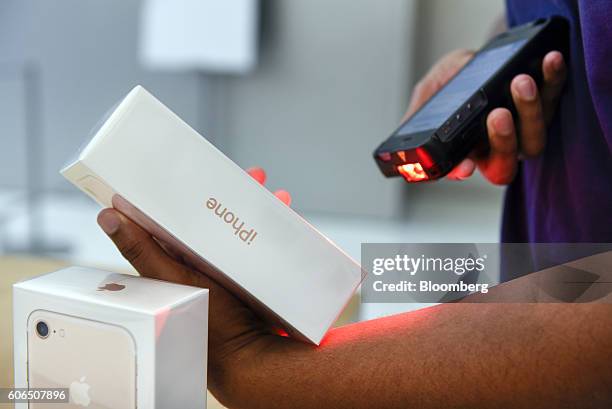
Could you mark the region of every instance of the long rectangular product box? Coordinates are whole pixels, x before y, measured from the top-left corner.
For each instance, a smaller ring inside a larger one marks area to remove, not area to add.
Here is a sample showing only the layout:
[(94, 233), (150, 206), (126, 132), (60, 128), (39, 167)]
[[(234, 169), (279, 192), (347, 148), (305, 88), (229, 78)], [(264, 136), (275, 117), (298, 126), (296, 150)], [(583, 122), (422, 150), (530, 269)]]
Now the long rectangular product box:
[(88, 144), (60, 173), (106, 208), (113, 206), (133, 219), (153, 235), (175, 248), (262, 315), (295, 337), (318, 345), (343, 309), (364, 277), (361, 267), (352, 259), (228, 158), (142, 87), (138, 85), (123, 99), (102, 124)]

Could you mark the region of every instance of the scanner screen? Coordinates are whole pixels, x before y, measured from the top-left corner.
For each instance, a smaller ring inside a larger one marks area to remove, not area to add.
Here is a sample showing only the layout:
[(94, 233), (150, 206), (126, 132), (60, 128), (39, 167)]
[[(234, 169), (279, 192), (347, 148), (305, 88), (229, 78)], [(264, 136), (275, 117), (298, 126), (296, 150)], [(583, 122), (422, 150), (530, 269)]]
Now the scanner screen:
[(432, 129), (437, 129), (448, 118), (477, 90), (524, 44), (528, 39), (522, 39), (511, 43), (480, 52), (453, 78), (400, 128), (395, 136), (400, 136)]

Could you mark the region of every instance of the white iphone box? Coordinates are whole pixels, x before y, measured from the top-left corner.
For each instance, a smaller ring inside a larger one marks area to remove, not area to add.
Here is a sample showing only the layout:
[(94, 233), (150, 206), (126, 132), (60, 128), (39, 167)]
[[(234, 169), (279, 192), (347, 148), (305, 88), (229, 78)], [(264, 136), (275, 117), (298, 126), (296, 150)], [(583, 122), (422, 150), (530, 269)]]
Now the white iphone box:
[[(63, 388), (66, 401), (50, 405), (54, 407), (75, 407), (127, 409), (180, 408), (206, 408), (206, 396), (208, 309), (208, 290), (134, 276), (78, 267), (71, 267), (13, 284), (13, 316), (15, 388)], [(49, 402), (16, 403), (16, 409), (27, 408), (49, 407)]]
[(185, 255), (192, 262), (291, 336), (318, 344), (337, 318), (362, 280), (363, 272), (358, 264), (302, 218), (251, 177), (142, 87), (136, 86), (118, 105), (95, 132), (88, 145), (60, 172), (69, 180), (105, 207), (113, 206), (134, 220), (156, 237)]

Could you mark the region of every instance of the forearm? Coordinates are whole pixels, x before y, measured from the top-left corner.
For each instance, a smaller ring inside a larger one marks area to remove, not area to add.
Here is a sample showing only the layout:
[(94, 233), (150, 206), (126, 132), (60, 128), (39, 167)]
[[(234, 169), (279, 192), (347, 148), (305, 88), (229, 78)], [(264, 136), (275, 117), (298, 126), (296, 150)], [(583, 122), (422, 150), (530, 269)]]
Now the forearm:
[(337, 408), (394, 407), (435, 408), (446, 407), (495, 408), (502, 407), (525, 408), (554, 407), (610, 407), (612, 398), (612, 305), (606, 304), (445, 304), (423, 310), (356, 324), (332, 330), (321, 346), (317, 348), (278, 337), (262, 338), (237, 355), (224, 383), (227, 404), (246, 407), (333, 407)]
[[(584, 287), (567, 286), (567, 269), (547, 269), (493, 288), (487, 294), (467, 297), (472, 303), (445, 304), (419, 311), (361, 323), (332, 330), (318, 348), (286, 338), (270, 335), (267, 326), (246, 307), (206, 275), (168, 256), (155, 240), (141, 228), (113, 209), (106, 209), (99, 215), (100, 223), (125, 256), (143, 276), (210, 289), (208, 386), (222, 402), (231, 407), (307, 407), (390, 407), (437, 408), (441, 407), (498, 408), (581, 407), (612, 407), (612, 294), (605, 295), (608, 267), (598, 269), (598, 281), (588, 299), (604, 296), (608, 299), (597, 298), (600, 304), (534, 304), (532, 300), (578, 299), (586, 293)], [(527, 303), (474, 303), (518, 299)]]

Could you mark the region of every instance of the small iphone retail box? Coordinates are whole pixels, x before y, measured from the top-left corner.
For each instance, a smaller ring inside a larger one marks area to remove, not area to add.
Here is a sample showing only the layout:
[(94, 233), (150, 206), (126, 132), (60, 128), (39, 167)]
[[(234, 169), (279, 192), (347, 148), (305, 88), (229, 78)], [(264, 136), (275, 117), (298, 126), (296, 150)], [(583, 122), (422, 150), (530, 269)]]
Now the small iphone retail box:
[[(45, 407), (64, 398), (62, 407), (84, 406), (95, 408), (131, 409), (138, 408), (204, 408), (206, 404), (206, 393), (208, 290), (161, 281), (79, 267), (71, 267), (14, 284), (13, 289), (13, 312), (15, 387), (35, 389), (40, 392), (54, 388), (64, 388), (63, 394), (47, 395), (46, 402), (30, 403), (30, 407)], [(29, 407), (27, 403), (17, 403), (16, 409)]]
[(113, 206), (134, 220), (156, 237), (185, 255), (190, 261), (292, 336), (318, 344), (339, 315), (362, 280), (362, 271), (359, 265), (303, 219), (229, 159), (143, 88), (137, 85), (113, 110), (78, 157), (61, 171), (66, 178), (104, 206)]

